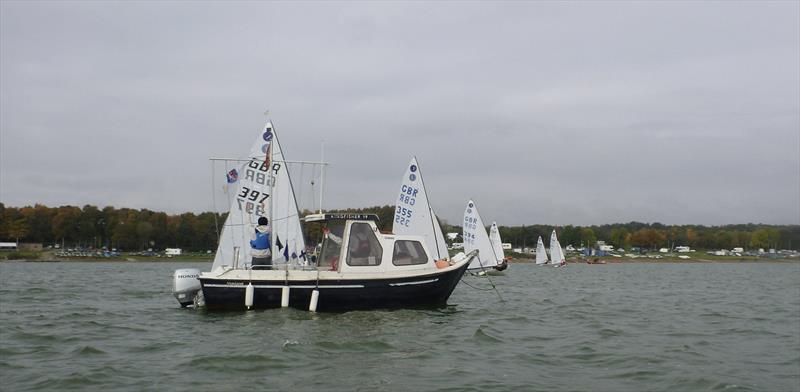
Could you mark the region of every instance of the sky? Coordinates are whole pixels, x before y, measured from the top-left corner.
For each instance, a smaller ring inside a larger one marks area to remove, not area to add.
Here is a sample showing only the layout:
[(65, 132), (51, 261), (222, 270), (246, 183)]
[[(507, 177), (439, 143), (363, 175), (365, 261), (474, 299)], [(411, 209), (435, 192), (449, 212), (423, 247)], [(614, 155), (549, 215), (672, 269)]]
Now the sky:
[(328, 166), (324, 207), (337, 208), (392, 204), (411, 155), (418, 158), (432, 206), (446, 222), (460, 223), (467, 200), (473, 198), (485, 222), (505, 224), (587, 225), (630, 221), (714, 225), (738, 223), (800, 224), (800, 1), (662, 2), (542, 1), (530, 2), (125, 2), (13, 1), (0, 1), (0, 202), (10, 205), (86, 205), (145, 208), (173, 213), (225, 210), (212, 196), (214, 187), (208, 157), (243, 157), (263, 127), (268, 109), (288, 160), (320, 160), (322, 145)]

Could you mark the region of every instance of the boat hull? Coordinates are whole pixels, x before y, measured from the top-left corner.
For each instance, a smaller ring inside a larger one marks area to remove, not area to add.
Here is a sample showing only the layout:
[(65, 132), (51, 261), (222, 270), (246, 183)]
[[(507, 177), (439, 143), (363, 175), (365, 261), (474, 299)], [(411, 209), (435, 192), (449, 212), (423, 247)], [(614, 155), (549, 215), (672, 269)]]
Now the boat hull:
[[(289, 307), (308, 310), (313, 290), (317, 289), (319, 293), (317, 311), (389, 308), (410, 308), (444, 306), (455, 287), (465, 272), (468, 262), (459, 268), (422, 275), (376, 279), (366, 279), (360, 278), (329, 280), (320, 280), (318, 285), (315, 279), (300, 280), (292, 279), (288, 281), (289, 290)], [(206, 307), (211, 310), (226, 309), (234, 310), (245, 309), (245, 293), (248, 283), (253, 284), (253, 308), (276, 308), (281, 306), (282, 289), (288, 282), (283, 279), (240, 279), (208, 278), (200, 277)]]

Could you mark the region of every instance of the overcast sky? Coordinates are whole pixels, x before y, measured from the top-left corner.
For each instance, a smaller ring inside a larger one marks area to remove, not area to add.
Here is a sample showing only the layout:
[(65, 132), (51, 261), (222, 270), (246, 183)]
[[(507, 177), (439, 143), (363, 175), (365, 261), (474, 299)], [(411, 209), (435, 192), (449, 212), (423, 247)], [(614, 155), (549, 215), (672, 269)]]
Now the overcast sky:
[(22, 2), (0, 1), (0, 201), (12, 207), (40, 203), (146, 208), (174, 213), (212, 210), (209, 156), (244, 156), (265, 122), (264, 110), (269, 109), (288, 159), (319, 159), (321, 140), (325, 141), (325, 160), (330, 162), (325, 207), (357, 207), (392, 203), (411, 154), (418, 156), (433, 207), (447, 222), (460, 223), (466, 199), (474, 198), (486, 224), (596, 224), (631, 221), (710, 224), (747, 223), (800, 224), (800, 2), (360, 2)]

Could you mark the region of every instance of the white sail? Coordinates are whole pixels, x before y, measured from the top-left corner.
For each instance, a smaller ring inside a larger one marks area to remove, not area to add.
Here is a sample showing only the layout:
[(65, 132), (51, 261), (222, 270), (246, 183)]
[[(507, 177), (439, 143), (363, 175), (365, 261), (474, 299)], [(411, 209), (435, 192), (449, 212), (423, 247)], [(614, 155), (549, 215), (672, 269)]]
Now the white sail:
[(541, 236), (538, 237), (536, 252), (536, 265), (542, 265), (546, 264), (549, 262), (545, 247)]
[(393, 228), (395, 234), (423, 236), (425, 238), (425, 242), (434, 259), (448, 259), (449, 257), (443, 235), (437, 219), (430, 206), (419, 166), (414, 156), (409, 163), (402, 180), (398, 200), (397, 198)]
[(556, 232), (557, 231), (553, 230), (551, 235), (550, 244), (550, 253), (551, 263), (557, 265), (565, 261), (564, 253), (557, 238)]
[(480, 269), (494, 266), (498, 264), (498, 259), (495, 255), (490, 240), (474, 202), (470, 200), (467, 205), (464, 216), (463, 227), (464, 250), (467, 254), (474, 250), (479, 250), (479, 254), (469, 265), (468, 269)]
[(271, 121), (267, 123), (250, 149), (247, 162), (228, 172), (228, 183), (238, 183), (235, 193), (229, 194), (232, 199), (228, 216), (224, 225), (212, 268), (214, 270), (221, 266), (245, 268), (250, 265), (252, 260), (250, 243), (251, 235), (260, 216), (268, 218), (271, 231), (272, 263), (291, 262), (306, 264), (305, 245), (294, 192), (281, 148)]
[(438, 248), (439, 259), (449, 259), (449, 254), (447, 246), (442, 230), (435, 213), (431, 210), (433, 218), (434, 228), (436, 241)]
[(498, 264), (502, 262), (505, 257), (504, 252), (502, 246), (502, 242), (496, 222), (493, 222), (490, 228), (489, 234), (489, 238), (493, 248), (495, 257), (498, 257)]

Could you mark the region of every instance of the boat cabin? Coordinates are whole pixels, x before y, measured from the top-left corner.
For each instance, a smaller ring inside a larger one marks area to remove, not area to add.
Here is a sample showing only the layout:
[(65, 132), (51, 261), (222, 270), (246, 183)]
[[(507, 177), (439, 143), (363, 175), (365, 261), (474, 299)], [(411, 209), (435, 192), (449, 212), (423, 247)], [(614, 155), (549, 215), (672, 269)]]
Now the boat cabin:
[(437, 266), (425, 244), (424, 240), (421, 236), (386, 234), (381, 233), (377, 227), (378, 217), (373, 214), (315, 214), (304, 217), (304, 222), (321, 222), (324, 226), (323, 231), (324, 235), (321, 248), (317, 257), (317, 268), (321, 270), (334, 271), (345, 273), (369, 273), (406, 272), (418, 270), (436, 270)]

